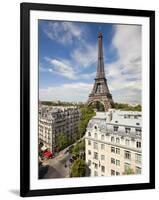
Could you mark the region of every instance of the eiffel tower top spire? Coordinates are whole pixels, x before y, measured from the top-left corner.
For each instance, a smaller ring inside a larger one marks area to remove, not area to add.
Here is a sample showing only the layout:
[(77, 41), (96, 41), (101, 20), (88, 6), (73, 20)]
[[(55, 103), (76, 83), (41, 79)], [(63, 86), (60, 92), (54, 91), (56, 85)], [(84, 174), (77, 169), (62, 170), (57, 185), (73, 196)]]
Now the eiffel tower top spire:
[(106, 111), (114, 106), (114, 103), (108, 87), (106, 77), (105, 79), (104, 65), (103, 52), (102, 41), (102, 37), (103, 37), (101, 32), (99, 33), (98, 34), (98, 58), (97, 71), (95, 80), (94, 85), (92, 91), (89, 95), (89, 97), (87, 103), (88, 105), (93, 104), (97, 102), (99, 102), (103, 104), (104, 106), (105, 111)]
[(97, 72), (96, 76), (97, 80), (99, 78), (105, 78), (104, 64), (103, 53), (103, 48), (102, 39), (103, 37), (101, 32), (99, 32), (98, 35), (98, 59)]

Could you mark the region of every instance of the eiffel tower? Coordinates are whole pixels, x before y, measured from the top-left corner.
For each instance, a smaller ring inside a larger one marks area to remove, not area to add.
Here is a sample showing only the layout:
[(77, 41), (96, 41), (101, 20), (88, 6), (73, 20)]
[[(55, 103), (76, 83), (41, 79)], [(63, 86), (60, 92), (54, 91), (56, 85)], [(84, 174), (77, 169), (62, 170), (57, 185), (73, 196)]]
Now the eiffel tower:
[(105, 78), (104, 63), (103, 54), (102, 39), (103, 37), (101, 32), (99, 33), (98, 34), (98, 60), (97, 71), (95, 80), (92, 92), (89, 95), (88, 102), (87, 100), (87, 105), (94, 104), (92, 103), (98, 102), (102, 103), (104, 106), (105, 111), (106, 111), (114, 106), (114, 102), (113, 101), (112, 96), (109, 91), (109, 89), (107, 83), (107, 79)]

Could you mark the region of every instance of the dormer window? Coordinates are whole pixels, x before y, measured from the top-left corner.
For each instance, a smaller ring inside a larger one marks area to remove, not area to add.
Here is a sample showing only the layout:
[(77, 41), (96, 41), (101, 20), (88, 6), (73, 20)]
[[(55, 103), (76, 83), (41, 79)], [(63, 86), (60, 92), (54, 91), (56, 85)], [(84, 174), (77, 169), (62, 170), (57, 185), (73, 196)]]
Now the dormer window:
[(94, 126), (95, 129), (97, 129), (97, 126)]
[(129, 146), (130, 144), (130, 140), (126, 139), (125, 142), (126, 146)]
[(134, 129), (136, 130), (136, 134), (139, 135), (141, 134), (141, 129), (139, 128)]
[(111, 140), (111, 142), (114, 142), (114, 137), (112, 135)]
[(97, 137), (97, 133), (94, 133), (94, 138), (97, 139), (98, 135)]
[(116, 143), (120, 144), (118, 143), (120, 143), (120, 139), (118, 138), (116, 138)]
[(118, 130), (118, 126), (114, 126), (113, 129), (114, 127), (114, 132), (117, 132)]
[(126, 127), (125, 130), (126, 133), (130, 133), (131, 128)]
[(136, 147), (139, 148), (141, 148), (141, 142), (137, 141), (136, 143)]
[(104, 140), (104, 135), (101, 135), (101, 140)]

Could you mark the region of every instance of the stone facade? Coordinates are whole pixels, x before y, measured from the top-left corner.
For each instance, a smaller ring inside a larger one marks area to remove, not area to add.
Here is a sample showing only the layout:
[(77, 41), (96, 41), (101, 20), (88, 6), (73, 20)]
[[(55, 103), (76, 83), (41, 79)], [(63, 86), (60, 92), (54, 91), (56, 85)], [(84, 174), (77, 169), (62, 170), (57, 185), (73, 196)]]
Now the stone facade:
[(39, 109), (39, 143), (42, 142), (44, 146), (50, 150), (50, 151), (54, 151), (57, 145), (57, 138), (60, 133), (62, 133), (66, 134), (68, 139), (71, 141), (75, 141), (77, 137), (78, 131), (78, 125), (80, 118), (80, 112), (78, 108), (72, 106), (70, 107), (58, 107), (44, 106), (40, 106)]
[(121, 175), (129, 173), (130, 171), (136, 174), (141, 174), (142, 164), (141, 160), (142, 160), (141, 156), (142, 150), (141, 133), (142, 129), (141, 120), (141, 112), (122, 111), (116, 110), (109, 110), (109, 112), (103, 113), (99, 113), (93, 118), (89, 122), (85, 136), (86, 154), (86, 163), (88, 164), (90, 171), (90, 176), (106, 176)]

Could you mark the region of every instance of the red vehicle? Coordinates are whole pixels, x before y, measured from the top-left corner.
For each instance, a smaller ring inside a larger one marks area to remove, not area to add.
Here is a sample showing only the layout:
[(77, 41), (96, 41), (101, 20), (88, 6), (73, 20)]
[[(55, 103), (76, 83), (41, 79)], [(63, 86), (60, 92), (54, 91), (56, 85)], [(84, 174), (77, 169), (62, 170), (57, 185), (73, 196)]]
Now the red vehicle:
[(53, 153), (49, 151), (45, 151), (43, 154), (44, 157), (47, 158), (52, 158), (53, 157)]

